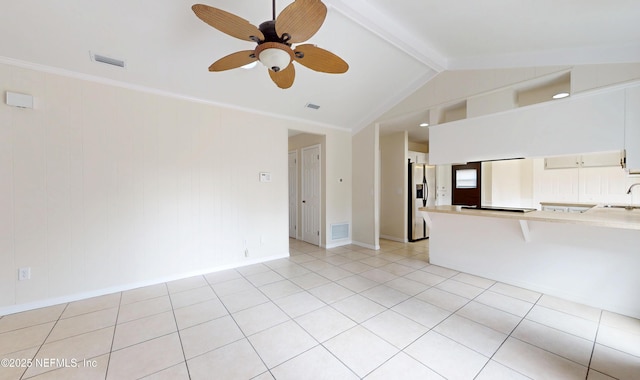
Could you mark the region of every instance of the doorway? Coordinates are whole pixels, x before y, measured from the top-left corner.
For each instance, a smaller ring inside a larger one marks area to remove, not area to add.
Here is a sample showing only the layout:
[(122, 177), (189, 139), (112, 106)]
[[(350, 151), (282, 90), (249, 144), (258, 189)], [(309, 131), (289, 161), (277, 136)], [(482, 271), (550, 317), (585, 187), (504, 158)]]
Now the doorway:
[(320, 145), (313, 145), (302, 149), (302, 187), (301, 191), (302, 223), (302, 240), (311, 244), (320, 246), (320, 229), (321, 207), (321, 152)]
[(481, 206), (481, 162), (471, 162), (464, 165), (452, 165), (452, 204), (454, 205)]

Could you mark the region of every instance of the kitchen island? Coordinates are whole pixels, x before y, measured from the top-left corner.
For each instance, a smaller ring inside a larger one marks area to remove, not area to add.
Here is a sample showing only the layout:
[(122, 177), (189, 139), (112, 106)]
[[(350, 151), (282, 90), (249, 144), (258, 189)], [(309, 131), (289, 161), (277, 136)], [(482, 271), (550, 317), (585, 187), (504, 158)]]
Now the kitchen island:
[(640, 319), (640, 209), (629, 210), (615, 207), (594, 207), (583, 213), (564, 213), (548, 211), (515, 212), (466, 209), (455, 206), (438, 206), (419, 209), (430, 228), (430, 263), (491, 279), (634, 317)]

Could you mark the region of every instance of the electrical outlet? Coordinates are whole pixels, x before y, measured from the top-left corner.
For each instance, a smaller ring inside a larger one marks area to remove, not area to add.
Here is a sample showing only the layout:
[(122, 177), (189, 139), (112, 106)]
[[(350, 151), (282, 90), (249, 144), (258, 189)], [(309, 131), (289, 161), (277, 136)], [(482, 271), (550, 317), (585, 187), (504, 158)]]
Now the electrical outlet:
[(29, 267), (21, 267), (23, 268), (19, 268), (19, 275), (18, 277), (19, 281), (28, 280), (31, 278), (31, 268)]

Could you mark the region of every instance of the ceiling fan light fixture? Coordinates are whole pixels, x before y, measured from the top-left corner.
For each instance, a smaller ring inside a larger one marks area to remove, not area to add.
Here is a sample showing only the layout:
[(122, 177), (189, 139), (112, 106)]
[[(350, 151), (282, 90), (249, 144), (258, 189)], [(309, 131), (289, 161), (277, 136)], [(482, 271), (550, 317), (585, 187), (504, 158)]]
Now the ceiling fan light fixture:
[(248, 70), (252, 69), (257, 65), (257, 61), (254, 61), (240, 67), (243, 69)]
[(283, 70), (289, 65), (293, 57), (293, 54), (290, 48), (285, 44), (274, 42), (267, 42), (256, 46), (255, 53), (261, 63), (269, 69), (275, 72)]
[(288, 54), (280, 49), (274, 48), (270, 48), (262, 51), (259, 56), (259, 59), (262, 64), (271, 70), (277, 72), (284, 69), (288, 66), (290, 62), (290, 58)]

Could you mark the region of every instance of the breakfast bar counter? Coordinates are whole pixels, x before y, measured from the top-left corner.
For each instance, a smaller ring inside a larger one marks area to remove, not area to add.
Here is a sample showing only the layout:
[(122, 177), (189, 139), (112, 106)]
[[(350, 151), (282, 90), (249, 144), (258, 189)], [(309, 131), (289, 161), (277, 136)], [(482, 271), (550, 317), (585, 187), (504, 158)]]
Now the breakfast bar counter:
[(630, 316), (640, 319), (640, 209), (626, 210), (623, 206), (609, 207), (596, 206), (582, 213), (570, 213), (547, 211), (504, 211), (468, 209), (457, 206), (437, 206), (419, 209), (430, 228), (430, 263), (469, 273)]
[(640, 208), (629, 210), (625, 209), (623, 205), (607, 205), (608, 207), (597, 205), (582, 213), (574, 212), (532, 211), (528, 212), (506, 211), (498, 211), (479, 209), (462, 208), (458, 206), (438, 206), (420, 209), (422, 212), (426, 211), (428, 216), (431, 213), (443, 213), (511, 219), (545, 222), (579, 224), (593, 226), (636, 230), (640, 231)]

